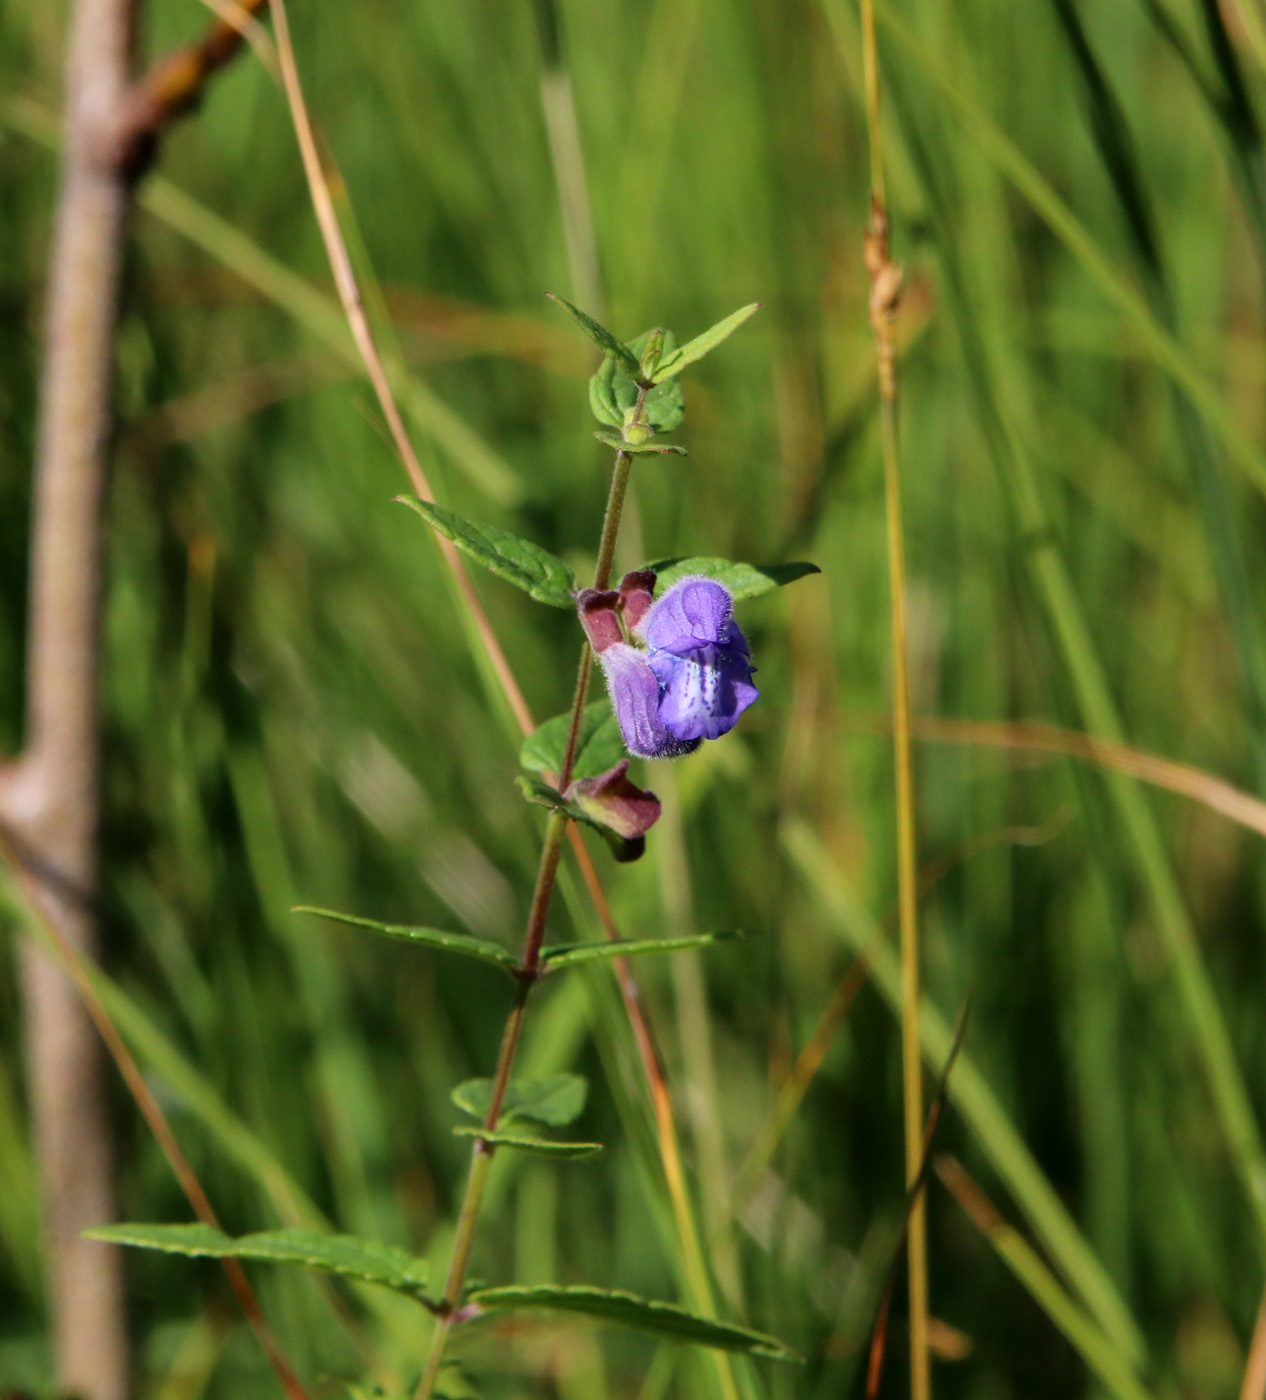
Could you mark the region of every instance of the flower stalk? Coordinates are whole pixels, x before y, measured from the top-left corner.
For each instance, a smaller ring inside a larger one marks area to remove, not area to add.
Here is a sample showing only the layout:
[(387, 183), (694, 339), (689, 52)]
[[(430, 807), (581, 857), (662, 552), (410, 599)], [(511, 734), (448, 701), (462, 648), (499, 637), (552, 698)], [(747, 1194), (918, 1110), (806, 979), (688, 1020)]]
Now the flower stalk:
[[(522, 961), (524, 971), (507, 1018), (491, 1089), (490, 1102), (483, 1126), (486, 1133), (495, 1132), (513, 1069), (528, 999), (536, 979), (548, 913), (570, 818), (562, 811), (550, 812), (525, 934)], [(488, 1175), (495, 1147), (483, 1138), (476, 1138), (436, 1325), (424, 1370), (414, 1400), (431, 1400), (462, 1293)], [(616, 455), (598, 549), (593, 588), (603, 590), (608, 586), (634, 455), (620, 450)], [(579, 663), (561, 772), (557, 775), (559, 787), (565, 789), (571, 781), (592, 667), (592, 649), (586, 641)], [(640, 418), (648, 388), (640, 386), (634, 422)]]

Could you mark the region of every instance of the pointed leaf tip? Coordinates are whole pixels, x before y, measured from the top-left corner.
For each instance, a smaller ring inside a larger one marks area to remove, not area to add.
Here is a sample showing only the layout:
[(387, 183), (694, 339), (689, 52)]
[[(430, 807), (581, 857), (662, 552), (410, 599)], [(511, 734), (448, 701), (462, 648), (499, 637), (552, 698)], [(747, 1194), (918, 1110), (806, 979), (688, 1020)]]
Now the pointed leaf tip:
[(426, 1261), (411, 1256), (403, 1249), (377, 1241), (296, 1228), (258, 1232), (234, 1238), (206, 1224), (122, 1224), (83, 1231), (87, 1238), (187, 1256), (298, 1264), (389, 1288), (418, 1299), (427, 1285), (428, 1267)]
[(291, 912), (308, 914), (355, 927), (367, 929), (394, 939), (422, 945), (479, 959), (512, 973), (519, 970), (519, 960), (507, 949), (495, 943), (469, 935), (424, 927), (389, 924), (355, 915), (309, 906), (295, 906)]
[(501, 528), (466, 519), (444, 508), (412, 496), (402, 495), (392, 498), (415, 511), (433, 528), (470, 557), (494, 574), (520, 588), (538, 601), (567, 610), (574, 609), (575, 574), (571, 567), (548, 551)]
[(567, 1287), (544, 1285), (483, 1288), (470, 1292), (469, 1301), (485, 1311), (547, 1310), (585, 1315), (650, 1335), (778, 1360), (797, 1362), (803, 1360), (774, 1337), (745, 1327), (701, 1317), (674, 1304), (649, 1300), (624, 1291), (581, 1286)]
[(742, 307), (675, 351), (663, 356), (654, 374), (653, 381), (656, 385), (678, 374), (688, 365), (702, 358), (728, 337), (761, 308), (762, 303), (756, 302)]
[(622, 341), (598, 322), (565, 299), (548, 291), (546, 296), (565, 309), (580, 328), (605, 354), (615, 360), (634, 380), (641, 377), (641, 368), (637, 355)]

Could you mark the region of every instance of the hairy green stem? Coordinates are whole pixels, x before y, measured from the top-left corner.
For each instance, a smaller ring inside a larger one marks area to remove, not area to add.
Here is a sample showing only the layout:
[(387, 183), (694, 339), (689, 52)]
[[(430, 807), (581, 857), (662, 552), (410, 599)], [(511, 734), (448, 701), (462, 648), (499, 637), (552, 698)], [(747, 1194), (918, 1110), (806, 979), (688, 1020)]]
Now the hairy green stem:
[[(569, 821), (565, 812), (553, 811), (549, 818), (526, 928), (522, 960), (524, 973), (506, 1021), (483, 1129), (488, 1134), (495, 1132), (511, 1077), (528, 1000), (538, 967), (548, 913)], [(437, 1321), (425, 1367), (414, 1400), (431, 1400), (462, 1293), (486, 1183), (495, 1147), (486, 1139), (476, 1137)], [(633, 458), (631, 453), (620, 451), (616, 456), (599, 546), (593, 587), (603, 590), (608, 584)], [(592, 652), (586, 643), (578, 668), (563, 762), (558, 778), (560, 789), (570, 783), (592, 666)], [(641, 387), (637, 403), (637, 417), (641, 415), (647, 389)]]

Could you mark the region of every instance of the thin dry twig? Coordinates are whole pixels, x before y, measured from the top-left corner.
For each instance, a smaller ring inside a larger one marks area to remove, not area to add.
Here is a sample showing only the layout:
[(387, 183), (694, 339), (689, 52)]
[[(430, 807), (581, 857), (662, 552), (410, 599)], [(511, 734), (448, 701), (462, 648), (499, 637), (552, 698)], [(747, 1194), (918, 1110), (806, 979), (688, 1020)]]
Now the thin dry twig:
[[(217, 1229), (221, 1226), (209, 1199), (136, 1062), (108, 1012), (93, 980), (90, 960), (71, 942), (47, 907), (47, 882), (31, 873), (29, 861), (24, 861), (0, 828), (0, 855), (18, 877), (30, 910), (71, 981), (79, 997), (196, 1215), (204, 1223)], [(239, 1262), (224, 1258), (222, 1265), (243, 1312), (259, 1339), (289, 1400), (307, 1400), (306, 1392), (271, 1329)]]
[(131, 86), (118, 113), (117, 158), (122, 168), (134, 174), (147, 167), (153, 158), (160, 135), (174, 120), (196, 107), (214, 74), (231, 61), (257, 28), (256, 19), (268, 0), (241, 0), (236, 4), (217, 6), (218, 17), (200, 40), (176, 49), (158, 60), (144, 77)]
[[(49, 274), (46, 349), (39, 401), (27, 641), (25, 750), (0, 769), (0, 815), (11, 834), (5, 854), (22, 858), (14, 872), (70, 954), (91, 958), (97, 942), (97, 832), (100, 808), (99, 700), (106, 482), (112, 419), (112, 371), (127, 227), (138, 172), (153, 149), (159, 126), (176, 115), (235, 51), (237, 39), (218, 27), (176, 65), (160, 65), (149, 81), (131, 84), (138, 0), (78, 0), (71, 12), (67, 46), (64, 145)], [(43, 1201), (53, 1350), (59, 1387), (95, 1400), (124, 1400), (130, 1388), (120, 1253), (80, 1238), (82, 1228), (113, 1219), (113, 1147), (100, 1043), (71, 982), (44, 949), (25, 941), (21, 951), (25, 1045), (33, 1131)]]
[(1187, 797), (1249, 829), (1266, 837), (1266, 803), (1203, 769), (1096, 736), (1041, 723), (958, 720), (924, 715), (912, 721), (916, 737), (932, 742), (955, 743), (1061, 755), (1087, 761)]

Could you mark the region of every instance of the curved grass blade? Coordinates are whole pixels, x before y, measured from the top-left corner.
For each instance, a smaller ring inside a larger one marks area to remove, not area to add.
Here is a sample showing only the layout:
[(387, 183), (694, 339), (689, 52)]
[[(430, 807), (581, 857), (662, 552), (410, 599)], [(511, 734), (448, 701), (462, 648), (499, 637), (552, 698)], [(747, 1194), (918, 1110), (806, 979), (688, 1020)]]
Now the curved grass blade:
[(497, 1147), (505, 1147), (549, 1158), (572, 1160), (592, 1160), (604, 1152), (604, 1145), (596, 1142), (574, 1142), (556, 1141), (499, 1131), (488, 1132), (471, 1125), (458, 1125), (451, 1130), (458, 1136), (476, 1137)]
[(541, 960), (548, 971), (614, 958), (696, 949), (743, 936), (739, 930), (726, 930), (706, 934), (645, 940), (618, 940), (599, 943), (559, 945), (542, 951)]
[(494, 943), (468, 935), (422, 927), (387, 924), (358, 916), (309, 906), (296, 906), (292, 912), (309, 914), (356, 927), (365, 928), (398, 940), (425, 945), (479, 959), (512, 973), (519, 969), (518, 959), (508, 950)]
[[(970, 1056), (959, 1055), (949, 1094), (994, 1168), (1054, 1261), (1126, 1361), (1142, 1363), (1147, 1347), (1127, 1304), (1016, 1130), (1008, 1114)], [(877, 926), (856, 902), (816, 833), (802, 820), (790, 820), (783, 824), (782, 842), (795, 867), (851, 950), (869, 958), (871, 979), (894, 1013), (900, 1008), (900, 968), (892, 950), (879, 940)], [(952, 1031), (935, 1007), (925, 1000), (920, 1013), (920, 1031), (925, 1060), (938, 1068), (948, 1057)]]
[(83, 1232), (87, 1238), (192, 1257), (227, 1258), (250, 1261), (298, 1264), (363, 1282), (376, 1284), (417, 1299), (424, 1298), (429, 1273), (427, 1263), (392, 1245), (348, 1235), (328, 1234), (297, 1228), (253, 1233), (235, 1238), (204, 1224), (156, 1225), (129, 1223), (95, 1228)]
[(1034, 1249), (1005, 1220), (953, 1157), (943, 1153), (935, 1161), (936, 1174), (1010, 1269), (1094, 1373), (1119, 1400), (1151, 1400), (1150, 1395), (1101, 1330), (1064, 1289)]
[(686, 366), (699, 360), (727, 338), (762, 307), (760, 302), (744, 306), (676, 350), (663, 356), (655, 370), (653, 382), (658, 384), (680, 373)]
[(727, 587), (736, 601), (756, 597), (821, 571), (817, 565), (804, 561), (781, 564), (757, 565), (702, 556), (666, 559), (642, 567), (654, 569), (657, 575), (657, 592), (663, 591), (682, 578), (697, 574), (714, 579)]
[(634, 380), (641, 379), (641, 368), (638, 358), (629, 347), (603, 326), (571, 303), (553, 293), (545, 293), (549, 298), (564, 308), (576, 323), (603, 352), (617, 362)]
[(939, 89), (990, 162), (1005, 175), (1080, 264), (1105, 297), (1131, 325), (1158, 365), (1171, 377), (1206, 421), (1252, 484), (1266, 495), (1266, 459), (1247, 437), (1214, 384), (1156, 318), (1144, 299), (1117, 270), (1106, 253), (1023, 151), (999, 127), (976, 100), (922, 44), (911, 29), (886, 6), (877, 13), (912, 62)]
[(630, 1293), (584, 1286), (509, 1286), (475, 1290), (467, 1300), (483, 1311), (512, 1311), (541, 1310), (585, 1315), (650, 1335), (783, 1361), (797, 1362), (802, 1359), (772, 1336), (732, 1324), (706, 1319), (672, 1304), (645, 1299)]
[(575, 574), (571, 567), (543, 548), (497, 527), (469, 520), (433, 503), (411, 496), (400, 495), (393, 499), (413, 509), (430, 525), (470, 557), (494, 574), (518, 587), (537, 600), (555, 607), (570, 609), (574, 607)]

